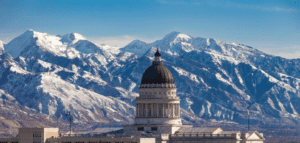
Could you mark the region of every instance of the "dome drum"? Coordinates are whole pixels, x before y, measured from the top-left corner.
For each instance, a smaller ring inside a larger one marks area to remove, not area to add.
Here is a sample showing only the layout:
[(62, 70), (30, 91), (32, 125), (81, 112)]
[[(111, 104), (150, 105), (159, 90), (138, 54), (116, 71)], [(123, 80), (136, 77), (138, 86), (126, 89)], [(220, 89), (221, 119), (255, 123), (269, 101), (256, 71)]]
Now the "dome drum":
[(148, 125), (146, 124), (153, 125), (182, 125), (181, 119), (179, 118), (170, 119), (168, 118), (152, 118), (148, 119), (142, 118), (135, 118), (135, 124), (137, 125), (141, 124), (142, 125)]
[(176, 88), (175, 84), (142, 84), (141, 83), (140, 88)]
[(180, 98), (176, 96), (177, 90), (176, 88), (154, 88), (156, 89), (150, 88), (140, 88), (139, 91), (139, 95), (141, 95), (137, 98), (146, 98), (153, 99), (151, 98), (156, 99), (178, 99)]

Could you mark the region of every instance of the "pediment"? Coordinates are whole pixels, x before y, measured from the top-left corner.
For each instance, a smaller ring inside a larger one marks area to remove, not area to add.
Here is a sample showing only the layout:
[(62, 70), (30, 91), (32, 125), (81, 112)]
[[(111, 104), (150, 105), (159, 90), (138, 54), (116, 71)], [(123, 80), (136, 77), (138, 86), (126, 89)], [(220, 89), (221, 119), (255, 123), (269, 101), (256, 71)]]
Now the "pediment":
[(261, 135), (256, 131), (252, 133), (247, 139), (264, 139), (262, 135)]

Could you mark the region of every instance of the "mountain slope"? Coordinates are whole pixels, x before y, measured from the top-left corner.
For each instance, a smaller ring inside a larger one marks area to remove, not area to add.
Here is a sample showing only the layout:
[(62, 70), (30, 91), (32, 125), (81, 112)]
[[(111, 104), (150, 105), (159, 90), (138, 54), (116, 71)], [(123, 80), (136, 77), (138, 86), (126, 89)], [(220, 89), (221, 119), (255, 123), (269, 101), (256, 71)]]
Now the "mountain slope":
[[(179, 93), (182, 93), (181, 99), (184, 108), (193, 112), (200, 117), (208, 119), (222, 119), (231, 120), (240, 123), (246, 123), (247, 114), (246, 110), (250, 109), (255, 116), (252, 120), (257, 123), (259, 122), (263, 123), (278, 122), (281, 118), (288, 117), (283, 121), (290, 125), (298, 122), (299, 118), (299, 107), (297, 103), (299, 99), (299, 83), (296, 74), (286, 74), (292, 71), (298, 71), (298, 60), (290, 60), (266, 54), (248, 46), (232, 43), (228, 43), (212, 39), (196, 38), (177, 32), (172, 32), (160, 40), (144, 45), (140, 47), (130, 44), (130, 47), (126, 46), (121, 50), (132, 52), (138, 54), (137, 50), (148, 51), (145, 55), (138, 60), (143, 66), (136, 66), (137, 71), (144, 71), (150, 64), (156, 47), (160, 48), (165, 65), (170, 69), (174, 77)], [(141, 76), (136, 77), (130, 77), (136, 80)], [(138, 91), (137, 88), (132, 91)], [(129, 67), (134, 65), (128, 65)], [(148, 61), (145, 63), (141, 62)]]
[(5, 52), (4, 47), (4, 42), (2, 41), (0, 41), (0, 54), (3, 54)]
[(152, 43), (147, 43), (137, 40), (120, 49), (106, 45), (98, 45), (90, 41), (78, 33), (74, 33), (63, 35), (51, 35), (30, 30), (3, 46), (7, 53), (1, 55), (0, 68), (0, 89), (13, 98), (0, 97), (10, 102), (16, 101), (20, 106), (34, 111), (40, 115), (54, 121), (66, 122), (65, 112), (72, 111), (73, 122), (85, 124), (97, 122), (107, 125), (110, 121), (116, 124), (129, 124), (133, 122), (135, 106), (134, 98), (138, 96), (138, 88), (144, 71), (152, 64), (154, 51), (159, 47), (164, 65), (169, 68), (173, 75), (178, 89), (178, 95), (181, 99), (182, 117), (185, 123), (196, 123), (203, 119), (215, 122), (222, 120), (243, 124), (247, 124), (247, 110), (251, 110), (251, 124), (276, 124), (280, 121), (291, 126), (299, 123), (300, 106), (298, 105), (300, 97), (299, 90), (300, 79), (298, 74), (299, 68), (297, 59), (290, 60), (266, 54), (248, 46), (234, 43), (228, 43), (210, 38), (194, 37), (177, 32), (172, 32), (163, 38)]

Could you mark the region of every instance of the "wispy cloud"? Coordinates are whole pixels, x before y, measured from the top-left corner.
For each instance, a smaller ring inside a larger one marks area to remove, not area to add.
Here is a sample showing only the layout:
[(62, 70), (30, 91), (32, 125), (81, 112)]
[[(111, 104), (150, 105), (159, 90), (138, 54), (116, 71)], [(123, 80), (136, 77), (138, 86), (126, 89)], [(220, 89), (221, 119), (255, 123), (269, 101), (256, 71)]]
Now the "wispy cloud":
[(201, 5), (202, 0), (201, 2), (198, 0), (155, 0), (158, 2), (162, 4), (167, 4), (178, 5), (182, 4), (195, 5)]
[(295, 45), (293, 46), (281, 48), (265, 48), (259, 49), (262, 51), (266, 53), (271, 54), (277, 56), (283, 57), (289, 59), (293, 59), (300, 58), (300, 46)]
[(217, 5), (217, 6), (233, 8), (244, 9), (253, 9), (265, 11), (268, 11), (273, 12), (271, 11), (278, 12), (294, 12), (299, 11), (299, 10), (291, 8), (276, 6), (265, 6), (261, 5), (247, 4), (242, 4), (230, 2), (225, 2), (227, 3), (221, 3), (223, 4), (217, 3), (219, 4), (214, 4), (210, 3), (213, 5)]
[(164, 4), (189, 4), (189, 2), (182, 0), (157, 0), (157, 2)]
[(95, 43), (100, 45), (102, 44), (106, 44), (112, 46), (123, 47), (125, 46), (134, 40), (137, 40), (138, 39), (147, 43), (150, 43), (156, 41), (154, 40), (158, 40), (157, 38), (155, 39), (149, 39), (134, 37), (135, 36), (124, 35), (124, 36), (108, 37), (92, 38), (87, 38), (91, 41)]
[(245, 9), (253, 9), (273, 12), (271, 11), (278, 12), (299, 12), (299, 10), (297, 9), (280, 6), (271, 6), (261, 5), (249, 4), (245, 4), (237, 3), (229, 1), (219, 1), (213, 0), (205, 1), (201, 1), (201, 4), (199, 1), (195, 0), (157, 0), (157, 2), (164, 4), (181, 4), (198, 5), (202, 5), (204, 4), (213, 6), (224, 7), (232, 8)]

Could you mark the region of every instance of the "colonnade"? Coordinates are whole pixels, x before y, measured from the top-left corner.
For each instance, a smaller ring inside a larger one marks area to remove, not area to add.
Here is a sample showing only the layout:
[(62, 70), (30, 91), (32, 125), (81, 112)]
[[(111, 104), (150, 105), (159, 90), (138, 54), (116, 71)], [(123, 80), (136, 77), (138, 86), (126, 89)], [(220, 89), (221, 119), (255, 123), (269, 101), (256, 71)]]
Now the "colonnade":
[(165, 118), (180, 118), (180, 104), (178, 103), (136, 103), (136, 117), (148, 117)]

